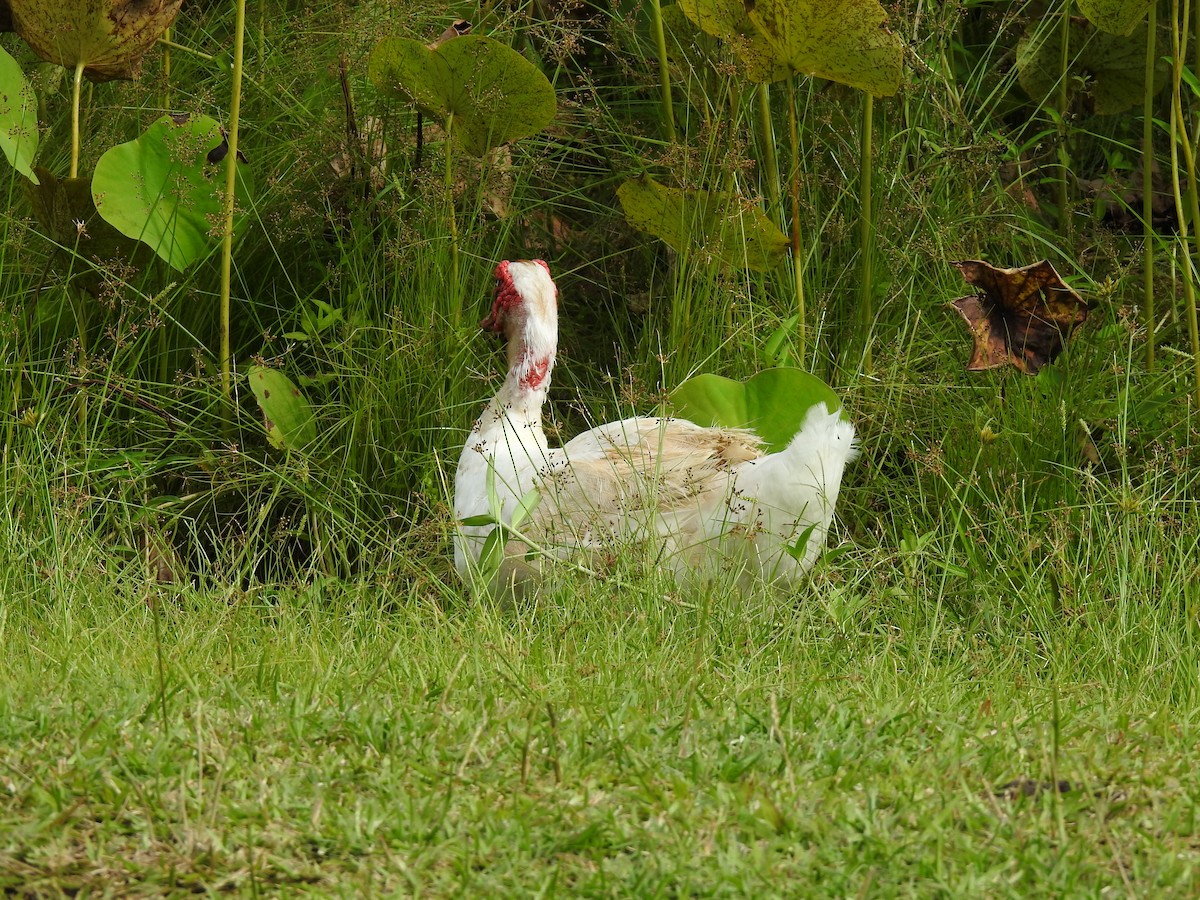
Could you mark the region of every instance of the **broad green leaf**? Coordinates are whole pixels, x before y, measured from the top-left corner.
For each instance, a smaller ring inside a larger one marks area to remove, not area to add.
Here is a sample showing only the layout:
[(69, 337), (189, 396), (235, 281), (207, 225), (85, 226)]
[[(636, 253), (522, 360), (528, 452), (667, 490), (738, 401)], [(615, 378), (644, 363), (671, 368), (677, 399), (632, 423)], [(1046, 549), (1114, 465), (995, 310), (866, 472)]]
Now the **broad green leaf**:
[(248, 381), (265, 419), (265, 425), (270, 443), (278, 449), (301, 450), (313, 443), (317, 436), (316, 421), (310, 404), (293, 382), (280, 371), (259, 366), (251, 366), (248, 371)]
[(82, 61), (85, 73), (92, 81), (136, 78), (140, 71), (142, 57), (172, 23), (184, 0), (8, 0), (15, 30), (37, 54), (46, 60), (72, 70)]
[(817, 377), (798, 368), (780, 367), (761, 371), (743, 383), (712, 374), (704, 374), (688, 379), (671, 393), (670, 401), (674, 414), (703, 426), (748, 428), (756, 433), (773, 453), (783, 450), (799, 430), (809, 410), (818, 403), (825, 403), (830, 412), (841, 409), (840, 401), (832, 389)]
[(553, 87), (539, 69), (507, 45), (482, 35), (467, 35), (448, 40), (433, 51), (419, 41), (394, 37), (384, 39), (372, 51), (368, 64), (368, 75), (380, 89), (405, 99), (440, 122), (452, 135), (458, 146), (479, 158), (495, 147), (539, 133), (553, 120), (557, 108)]
[(0, 146), (9, 162), (16, 170), (36, 184), (38, 179), (32, 167), (38, 144), (37, 113), (37, 100), (19, 65), (4, 49), (0, 47)]
[(787, 0), (746, 0), (745, 7), (751, 21), (757, 26), (780, 60), (797, 72), (825, 78), (881, 96), (893, 95), (900, 87), (903, 51), (900, 40), (886, 28), (887, 15), (877, 0)]
[(786, 255), (789, 240), (757, 206), (735, 195), (697, 190), (687, 190), (665, 186), (646, 176), (624, 182), (617, 193), (627, 219), (633, 227), (659, 237), (678, 252), (687, 251), (709, 255), (727, 265), (765, 271), (777, 265)]
[[(1086, 82), (1071, 78), (1068, 90), (1075, 95), (1085, 84), (1094, 113), (1104, 115), (1119, 113), (1143, 103), (1144, 93), (1146, 25), (1138, 26), (1130, 37), (1120, 37), (1099, 31), (1088, 23), (1073, 20), (1069, 27), (1069, 56), (1071, 73), (1086, 73)], [(1029, 97), (1039, 103), (1055, 103), (1061, 71), (1061, 29), (1056, 26), (1029, 31), (1018, 43), (1016, 57), (1019, 83)], [(1154, 91), (1159, 90), (1166, 81), (1167, 65), (1157, 57), (1154, 78)]]
[[(110, 148), (99, 158), (92, 181), (92, 192), (99, 214), (122, 233), (147, 245), (180, 272), (206, 255), (217, 245), (219, 223), (223, 212), (224, 166), (208, 162), (211, 153), (215, 163), (226, 141), (216, 120), (206, 116), (188, 118), (165, 116), (157, 120), (140, 138)], [(239, 166), (238, 201), (243, 209), (249, 205), (249, 190), (244, 173)], [(248, 220), (244, 214), (235, 216), (235, 231), (240, 231)]]
[(1143, 20), (1155, 0), (1078, 0), (1078, 6), (1083, 15), (1101, 30), (1112, 34), (1126, 36), (1132, 33), (1137, 24)]
[(732, 51), (748, 80), (761, 83), (781, 80), (792, 74), (789, 65), (778, 56), (766, 38), (750, 19), (744, 0), (679, 0), (678, 5), (690, 21), (705, 33), (726, 43)]

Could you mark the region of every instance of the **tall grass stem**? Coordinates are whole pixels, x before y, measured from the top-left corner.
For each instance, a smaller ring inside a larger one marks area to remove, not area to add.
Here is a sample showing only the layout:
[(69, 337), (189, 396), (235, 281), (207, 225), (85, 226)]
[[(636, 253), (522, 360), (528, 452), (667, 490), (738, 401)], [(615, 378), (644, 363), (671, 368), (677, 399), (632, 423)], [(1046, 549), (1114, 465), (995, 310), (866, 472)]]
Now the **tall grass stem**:
[(1056, 190), (1059, 209), (1059, 226), (1067, 245), (1071, 243), (1070, 188), (1069, 181), (1071, 160), (1067, 122), (1068, 121), (1070, 48), (1071, 0), (1064, 0), (1061, 10), (1060, 31), (1061, 39), (1059, 77), (1057, 86), (1058, 132), (1058, 145), (1059, 177), (1056, 184)]
[(788, 78), (788, 113), (791, 160), (790, 184), (792, 221), (791, 240), (795, 282), (797, 322), (796, 333), (797, 354), (803, 365), (807, 355), (807, 320), (804, 287), (804, 261), (800, 222), (800, 177), (801, 173), (799, 131), (797, 115), (796, 76)]
[(1157, 3), (1152, 3), (1149, 11), (1145, 57), (1142, 149), (1143, 223), (1143, 319), (1146, 330), (1146, 355), (1145, 359), (1147, 371), (1152, 371), (1155, 366), (1156, 342), (1156, 319), (1154, 297), (1154, 246), (1155, 234), (1153, 220), (1153, 180), (1152, 175), (1154, 158), (1153, 141), (1154, 118), (1153, 113), (1154, 83), (1154, 71), (1157, 59), (1156, 22)]
[[(1171, 130), (1172, 152), (1172, 182), (1177, 208), (1182, 209), (1185, 197), (1187, 214), (1179, 217), (1179, 238), (1183, 254), (1182, 275), (1189, 342), (1193, 363), (1195, 400), (1200, 406), (1200, 330), (1197, 319), (1196, 280), (1196, 260), (1192, 247), (1200, 238), (1200, 203), (1197, 190), (1195, 158), (1182, 104), (1183, 62), (1185, 58), (1190, 5), (1172, 0), (1172, 49), (1173, 53)], [(1182, 150), (1187, 183), (1186, 194), (1182, 196), (1177, 147)]]
[(73, 179), (78, 176), (81, 143), (80, 122), (81, 89), (84, 67), (85, 63), (81, 60), (76, 64), (74, 73), (72, 97), (72, 116), (71, 123), (72, 133), (69, 177)]
[(660, 0), (651, 0), (652, 25), (656, 46), (661, 89), (662, 111), (667, 140), (673, 143), (677, 140), (673, 109), (668, 54)]
[(226, 173), (220, 277), (220, 359), (221, 389), (225, 404), (225, 428), (229, 430), (232, 398), (231, 353), (230, 338), (231, 276), (237, 172), (239, 129), (246, 11), (246, 0), (235, 0), (236, 8), (230, 113), (228, 129), (228, 150), (226, 158)]
[(864, 343), (862, 359), (864, 368), (870, 369), (872, 360), (871, 333), (874, 322), (874, 296), (873, 275), (874, 233), (872, 201), (872, 190), (874, 157), (873, 150), (873, 94), (864, 91), (860, 139), (860, 248), (859, 271), (860, 289), (859, 294), (860, 318)]

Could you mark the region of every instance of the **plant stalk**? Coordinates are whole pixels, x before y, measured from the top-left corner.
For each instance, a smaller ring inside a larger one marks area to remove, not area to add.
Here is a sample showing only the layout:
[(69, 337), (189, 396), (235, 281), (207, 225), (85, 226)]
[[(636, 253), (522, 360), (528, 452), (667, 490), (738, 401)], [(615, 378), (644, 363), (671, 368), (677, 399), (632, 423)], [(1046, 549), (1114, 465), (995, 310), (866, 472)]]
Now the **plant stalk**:
[[(1185, 56), (1189, 7), (1185, 4), (1181, 16), (1179, 0), (1172, 0), (1172, 55), (1173, 59), (1172, 104), (1170, 126), (1172, 169), (1172, 186), (1177, 209), (1183, 209), (1183, 199), (1177, 153), (1182, 149), (1188, 180), (1186, 199), (1192, 230), (1200, 223), (1196, 210), (1200, 208), (1195, 185), (1195, 157), (1183, 112), (1181, 89), (1183, 62)], [(1196, 297), (1196, 268), (1189, 239), (1189, 218), (1180, 215), (1179, 240), (1184, 259), (1182, 275), (1189, 336), (1195, 371), (1196, 402), (1200, 405), (1200, 337), (1197, 326)], [(1199, 232), (1193, 240), (1200, 238)]]
[(1068, 88), (1070, 24), (1071, 0), (1064, 0), (1061, 10), (1060, 33), (1061, 38), (1059, 80), (1057, 85), (1059, 177), (1056, 187), (1057, 199), (1059, 210), (1059, 228), (1068, 244), (1071, 238), (1070, 189), (1068, 180), (1070, 172), (1070, 155), (1068, 143), (1067, 124), (1069, 95)]
[(763, 168), (770, 215), (778, 215), (781, 206), (781, 188), (770, 103), (770, 84), (765, 83), (758, 85), (757, 91), (760, 138), (763, 155)]
[(445, 129), (445, 167), (444, 186), (449, 213), (448, 220), (450, 235), (451, 267), (451, 322), (456, 329), (461, 322), (463, 301), (459, 286), (459, 261), (458, 232), (456, 218), (456, 207), (454, 195), (452, 137), (454, 115), (452, 111), (447, 117)]
[(73, 179), (78, 177), (81, 141), (80, 128), (81, 87), (85, 62), (81, 61), (76, 64), (74, 74), (72, 100), (72, 117), (71, 121), (72, 137), (69, 177)]
[(235, 0), (236, 10), (230, 112), (228, 131), (228, 150), (226, 158), (226, 173), (220, 279), (220, 365), (222, 394), (225, 401), (225, 425), (227, 432), (231, 427), (232, 391), (230, 327), (232, 249), (233, 245), (240, 113), (246, 10), (246, 0)]
[(860, 291), (860, 314), (863, 327), (863, 343), (862, 366), (869, 371), (872, 363), (871, 334), (875, 318), (873, 272), (874, 235), (872, 201), (873, 159), (873, 94), (864, 91), (860, 140), (860, 264), (859, 269)]
[(1143, 199), (1143, 320), (1146, 330), (1146, 371), (1153, 371), (1155, 365), (1156, 343), (1156, 318), (1154, 298), (1154, 248), (1155, 234), (1153, 222), (1153, 185), (1152, 172), (1154, 159), (1153, 142), (1153, 76), (1157, 57), (1156, 34), (1156, 20), (1157, 2), (1150, 5), (1145, 56), (1142, 151)]
[(654, 32), (658, 60), (661, 90), (661, 102), (667, 140), (673, 143), (676, 141), (676, 132), (674, 119), (666, 38), (662, 18), (660, 0), (651, 0), (652, 27)]
[(1189, 340), (1194, 370), (1194, 386), (1196, 403), (1200, 407), (1200, 329), (1197, 318), (1196, 278), (1197, 270), (1192, 244), (1200, 244), (1200, 197), (1197, 192), (1195, 156), (1184, 115), (1181, 90), (1189, 20), (1190, 4), (1184, 4), (1181, 12), (1179, 0), (1172, 0), (1172, 48), (1173, 54), (1171, 132), (1172, 154), (1172, 184), (1177, 207), (1182, 210), (1181, 182), (1178, 161), (1178, 150), (1182, 151), (1187, 180), (1186, 198), (1188, 215), (1179, 216), (1179, 239), (1183, 254), (1182, 274)]
[(796, 295), (796, 306), (798, 317), (796, 332), (797, 357), (804, 366), (807, 353), (807, 321), (804, 288), (804, 262), (800, 223), (800, 148), (798, 122), (796, 108), (797, 101), (795, 83), (797, 75), (788, 78), (788, 110), (791, 163), (790, 183), (792, 216), (791, 241)]

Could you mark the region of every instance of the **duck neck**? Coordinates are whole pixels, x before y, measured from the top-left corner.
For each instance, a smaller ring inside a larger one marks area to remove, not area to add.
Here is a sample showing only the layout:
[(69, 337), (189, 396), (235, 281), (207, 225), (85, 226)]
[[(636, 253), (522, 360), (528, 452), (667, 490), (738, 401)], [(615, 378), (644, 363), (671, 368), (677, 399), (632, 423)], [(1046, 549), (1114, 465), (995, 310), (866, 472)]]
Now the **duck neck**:
[(509, 343), (509, 370), (502, 386), (492, 402), (496, 412), (520, 422), (540, 425), (542, 408), (546, 398), (556, 354), (555, 342), (536, 334), (524, 334)]

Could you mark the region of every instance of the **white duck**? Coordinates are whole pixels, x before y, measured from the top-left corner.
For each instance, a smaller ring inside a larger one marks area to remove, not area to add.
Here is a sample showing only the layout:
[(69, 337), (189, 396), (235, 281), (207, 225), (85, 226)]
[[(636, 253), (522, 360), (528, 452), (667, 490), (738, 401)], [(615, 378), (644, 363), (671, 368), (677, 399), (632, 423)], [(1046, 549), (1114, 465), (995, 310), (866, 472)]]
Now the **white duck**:
[(508, 524), (521, 499), (536, 488), (541, 499), (517, 530), (529, 543), (512, 538), (491, 587), (493, 591), (524, 590), (539, 579), (547, 556), (597, 556), (630, 541), (648, 542), (683, 581), (731, 573), (743, 586), (756, 577), (788, 587), (812, 565), (824, 545), (845, 465), (856, 455), (853, 426), (821, 403), (809, 411), (801, 429), (782, 452), (770, 454), (752, 431), (703, 427), (682, 419), (636, 417), (602, 425), (574, 438), (561, 449), (549, 449), (541, 420), (557, 349), (557, 290), (545, 261), (500, 262), (493, 308), (481, 326), (506, 336), (509, 369), (504, 383), (474, 425), (461, 456), (455, 480), (455, 560), (458, 571), (469, 583), (493, 524), (463, 524), (495, 512), (488, 495), (489, 468), (501, 521)]

